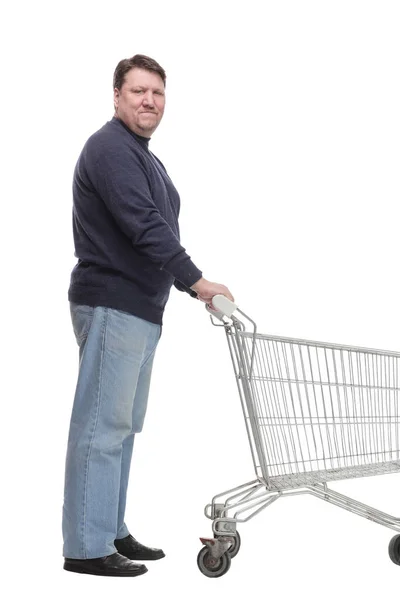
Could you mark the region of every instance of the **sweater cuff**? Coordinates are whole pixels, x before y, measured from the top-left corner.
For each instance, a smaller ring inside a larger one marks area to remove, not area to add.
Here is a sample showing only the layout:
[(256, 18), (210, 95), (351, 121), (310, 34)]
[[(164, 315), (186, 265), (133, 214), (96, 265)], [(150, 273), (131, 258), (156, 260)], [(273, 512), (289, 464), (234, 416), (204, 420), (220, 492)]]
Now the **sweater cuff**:
[(187, 287), (180, 282), (176, 279), (175, 278), (174, 284), (175, 288), (180, 291), (183, 292), (185, 292), (194, 298), (198, 298), (198, 294), (193, 290)]
[(176, 279), (182, 283), (188, 288), (189, 288), (202, 277), (202, 273), (194, 264), (186, 253), (181, 253), (176, 256), (167, 263), (163, 268), (166, 271), (172, 275)]

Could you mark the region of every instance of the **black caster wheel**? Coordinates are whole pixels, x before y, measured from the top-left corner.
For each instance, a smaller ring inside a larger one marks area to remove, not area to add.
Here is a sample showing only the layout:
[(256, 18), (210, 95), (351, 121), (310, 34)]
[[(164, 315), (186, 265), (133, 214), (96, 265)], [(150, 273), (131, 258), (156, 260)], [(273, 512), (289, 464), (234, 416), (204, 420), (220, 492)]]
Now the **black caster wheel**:
[(229, 569), (231, 565), (231, 558), (228, 553), (224, 553), (221, 557), (217, 559), (212, 557), (211, 553), (207, 547), (203, 547), (200, 551), (197, 558), (197, 563), (200, 570), (205, 576), (213, 578), (220, 577), (226, 573)]
[(396, 565), (400, 565), (400, 534), (394, 536), (391, 540), (389, 544), (389, 555), (391, 559)]
[[(238, 554), (241, 544), (241, 539), (238, 531), (237, 530), (236, 535), (237, 536), (232, 536), (233, 540), (234, 540), (233, 545), (229, 548), (228, 552), (231, 558), (233, 558)], [(217, 534), (218, 535), (215, 535), (216, 539), (220, 538), (221, 537), (226, 537), (226, 534), (225, 536), (221, 534)]]

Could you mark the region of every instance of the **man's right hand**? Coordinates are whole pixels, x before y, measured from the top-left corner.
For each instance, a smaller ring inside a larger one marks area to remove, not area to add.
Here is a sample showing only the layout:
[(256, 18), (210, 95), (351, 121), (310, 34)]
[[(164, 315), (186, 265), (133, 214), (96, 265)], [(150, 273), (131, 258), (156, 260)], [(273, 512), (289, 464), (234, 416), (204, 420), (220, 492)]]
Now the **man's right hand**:
[(198, 299), (208, 304), (212, 304), (212, 299), (215, 295), (220, 294), (226, 297), (234, 303), (234, 299), (228, 288), (224, 285), (208, 281), (204, 278), (202, 278), (190, 287), (198, 294)]

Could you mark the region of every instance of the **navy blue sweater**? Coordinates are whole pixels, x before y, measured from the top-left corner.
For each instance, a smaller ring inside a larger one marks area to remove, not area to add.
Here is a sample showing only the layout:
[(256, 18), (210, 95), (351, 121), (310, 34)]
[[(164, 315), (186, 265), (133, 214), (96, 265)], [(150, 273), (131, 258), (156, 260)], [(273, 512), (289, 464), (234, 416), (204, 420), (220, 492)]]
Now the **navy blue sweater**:
[(180, 207), (179, 195), (162, 164), (148, 149), (149, 140), (134, 133), (118, 118), (114, 117), (88, 139), (80, 155), (74, 171), (73, 186), (73, 230), (77, 263), (72, 272), (68, 296), (70, 301), (91, 306), (106, 306), (127, 312), (154, 323), (162, 324), (163, 312), (173, 283), (180, 290), (195, 295), (189, 288), (203, 276), (180, 244), (178, 218)]

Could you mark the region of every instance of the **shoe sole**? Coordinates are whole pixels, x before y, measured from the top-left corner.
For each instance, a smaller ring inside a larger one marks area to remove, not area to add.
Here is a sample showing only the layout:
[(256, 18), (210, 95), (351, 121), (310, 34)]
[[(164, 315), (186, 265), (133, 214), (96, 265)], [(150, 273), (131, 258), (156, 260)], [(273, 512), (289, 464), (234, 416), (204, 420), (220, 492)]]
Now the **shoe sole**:
[(131, 571), (102, 572), (89, 570), (81, 566), (75, 565), (64, 564), (63, 568), (67, 571), (72, 572), (83, 574), (88, 574), (100, 576), (125, 577), (134, 577), (144, 574), (149, 570), (145, 567), (142, 569), (133, 572)]

